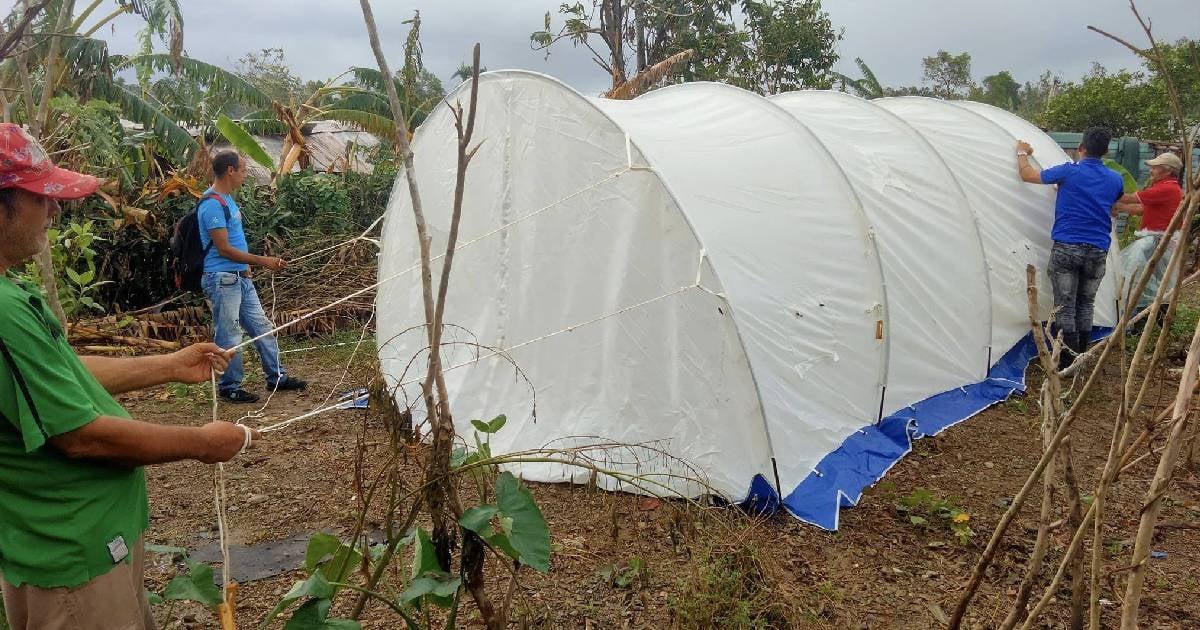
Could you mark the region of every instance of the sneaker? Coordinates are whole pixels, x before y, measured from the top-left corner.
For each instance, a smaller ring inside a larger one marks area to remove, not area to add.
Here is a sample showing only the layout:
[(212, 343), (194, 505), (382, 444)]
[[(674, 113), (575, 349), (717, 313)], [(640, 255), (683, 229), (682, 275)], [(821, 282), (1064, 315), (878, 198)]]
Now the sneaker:
[(265, 388), (269, 391), (282, 391), (305, 390), (308, 384), (303, 380), (286, 375), (283, 379), (274, 384), (268, 383)]
[(254, 403), (259, 400), (259, 396), (240, 388), (230, 391), (222, 391), (219, 395), (221, 399), (234, 404), (243, 404)]

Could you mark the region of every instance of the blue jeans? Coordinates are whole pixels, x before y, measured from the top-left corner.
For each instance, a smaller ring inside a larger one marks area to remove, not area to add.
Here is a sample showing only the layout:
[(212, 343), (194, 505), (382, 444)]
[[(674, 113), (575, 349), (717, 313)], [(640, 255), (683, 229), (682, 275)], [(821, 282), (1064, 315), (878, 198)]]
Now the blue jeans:
[[(212, 307), (214, 323), (214, 342), (221, 347), (227, 349), (241, 344), (243, 330), (252, 337), (257, 337), (273, 329), (273, 323), (266, 317), (252, 280), (230, 272), (204, 272), (201, 281), (201, 286)], [(287, 375), (280, 362), (278, 345), (274, 335), (269, 335), (253, 343), (260, 358), (268, 388), (272, 387)], [(241, 353), (237, 353), (231, 361), (219, 381), (218, 388), (221, 393), (228, 393), (240, 388), (244, 374)]]

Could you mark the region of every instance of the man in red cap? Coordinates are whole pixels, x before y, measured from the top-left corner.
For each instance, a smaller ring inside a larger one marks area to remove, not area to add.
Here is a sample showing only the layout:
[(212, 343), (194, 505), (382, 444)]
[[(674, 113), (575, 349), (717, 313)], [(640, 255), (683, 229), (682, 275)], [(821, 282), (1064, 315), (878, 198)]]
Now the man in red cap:
[(47, 230), (60, 211), (59, 201), (88, 196), (98, 188), (96, 178), (55, 167), (40, 146), (16, 124), (0, 123), (0, 575), (7, 620), (14, 630), (77, 629), (149, 629), (155, 626), (143, 587), (143, 533), (148, 525), (147, 490), (142, 466), (191, 459), (211, 463), (227, 461), (246, 449), (259, 434), (247, 427), (216, 421), (198, 427), (157, 425), (133, 420), (111, 395), (170, 382), (201, 383), (226, 366), (229, 358), (215, 343), (196, 344), (171, 354), (134, 358), (79, 357), (70, 349), (62, 328), (34, 288), (20, 285), (8, 276), (48, 245)]

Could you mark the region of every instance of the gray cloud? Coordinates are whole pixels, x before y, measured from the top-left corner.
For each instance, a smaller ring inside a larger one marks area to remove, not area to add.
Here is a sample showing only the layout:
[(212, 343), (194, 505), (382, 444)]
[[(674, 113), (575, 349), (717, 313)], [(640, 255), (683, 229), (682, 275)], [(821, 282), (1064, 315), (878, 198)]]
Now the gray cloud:
[[(1034, 80), (1047, 68), (1071, 79), (1081, 76), (1095, 60), (1112, 69), (1139, 66), (1138, 59), (1117, 44), (1085, 29), (1090, 23), (1140, 43), (1142, 36), (1124, 0), (825, 0), (824, 5), (836, 27), (844, 29), (839, 70), (857, 77), (853, 58), (862, 57), (886, 85), (912, 85), (921, 82), (921, 58), (941, 49), (971, 52), (976, 79), (1005, 68), (1020, 80)], [(560, 0), (512, 0), (505, 2), (445, 0), (410, 3), (376, 0), (373, 4), (387, 56), (398, 67), (408, 26), (401, 23), (420, 8), (425, 64), (451, 86), (450, 74), (469, 57), (472, 44), (480, 41), (484, 65), (492, 69), (521, 68), (550, 74), (591, 95), (607, 88), (608, 79), (583, 50), (561, 42), (549, 58), (529, 48), (528, 34), (540, 26), (545, 11), (556, 9)], [(354, 65), (375, 65), (355, 0), (192, 0), (185, 3), (186, 49), (194, 57), (228, 67), (247, 51), (270, 47), (281, 47), (297, 75), (307, 79), (327, 79)], [(1157, 36), (1170, 40), (1200, 32), (1200, 3), (1195, 0), (1143, 0), (1142, 9), (1154, 22)], [(128, 15), (117, 20), (107, 35), (115, 52), (132, 52), (140, 21)]]

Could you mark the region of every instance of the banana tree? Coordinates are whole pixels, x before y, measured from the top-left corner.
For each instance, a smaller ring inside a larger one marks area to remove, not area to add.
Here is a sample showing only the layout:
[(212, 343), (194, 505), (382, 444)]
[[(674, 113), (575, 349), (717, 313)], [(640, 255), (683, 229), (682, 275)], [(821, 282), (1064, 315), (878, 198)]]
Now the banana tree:
[[(271, 102), (269, 108), (249, 114), (238, 122), (226, 119), (219, 122), (218, 127), (224, 137), (237, 149), (277, 174), (289, 173), (297, 163), (303, 170), (311, 165), (311, 156), (304, 129), (317, 121), (337, 121), (387, 139), (394, 130), (389, 106), (381, 88), (376, 90), (370, 73), (375, 71), (359, 68), (355, 68), (326, 82), (303, 101), (286, 103)], [(256, 156), (261, 150), (251, 136), (265, 131), (279, 133), (285, 136), (278, 160), (268, 162)], [(354, 74), (354, 84), (341, 82), (350, 74)]]
[[(4, 46), (13, 54), (6, 58), (0, 58), (0, 94), (19, 94), (18, 103), (1, 102), (4, 120), (20, 120), (26, 123), (35, 137), (42, 137), (50, 121), (50, 102), (66, 84), (75, 82), (92, 67), (107, 64), (107, 46), (90, 36), (120, 15), (134, 13), (144, 18), (150, 35), (170, 32), (178, 47), (182, 47), (182, 16), (177, 0), (117, 0), (117, 8), (88, 26), (88, 22), (103, 0), (93, 0), (76, 16), (76, 0), (54, 0), (39, 2), (20, 0), (6, 21)], [(41, 279), (46, 288), (47, 302), (61, 323), (65, 325), (65, 314), (59, 299), (51, 251), (45, 250), (37, 258)]]

